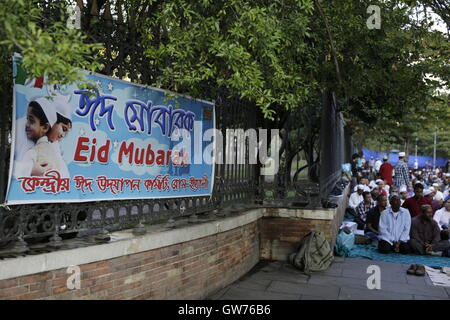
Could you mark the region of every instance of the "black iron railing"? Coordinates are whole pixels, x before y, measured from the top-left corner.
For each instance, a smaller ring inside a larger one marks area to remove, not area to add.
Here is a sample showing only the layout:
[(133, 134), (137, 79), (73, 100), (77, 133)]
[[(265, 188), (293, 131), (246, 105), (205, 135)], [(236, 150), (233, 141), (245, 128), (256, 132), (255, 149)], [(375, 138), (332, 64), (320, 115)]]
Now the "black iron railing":
[[(0, 258), (15, 254), (44, 252), (50, 248), (65, 248), (64, 239), (85, 236), (94, 241), (108, 241), (110, 232), (115, 230), (132, 229), (139, 234), (145, 231), (145, 225), (165, 221), (168, 227), (174, 227), (177, 218), (188, 217), (194, 222), (199, 217), (210, 217), (221, 216), (244, 210), (251, 207), (320, 207), (340, 175), (339, 171), (349, 136), (340, 133), (339, 139), (332, 138), (337, 131), (342, 132), (342, 116), (335, 114), (322, 120), (323, 109), (337, 114), (335, 102), (328, 99), (321, 100), (320, 93), (307, 108), (299, 107), (295, 112), (285, 111), (281, 120), (270, 122), (264, 119), (258, 107), (251, 103), (232, 96), (225, 90), (209, 90), (209, 84), (204, 85), (210, 99), (212, 92), (216, 92), (216, 128), (222, 131), (226, 154), (233, 150), (236, 158), (237, 143), (229, 143), (236, 137), (227, 137), (226, 129), (242, 129), (277, 128), (283, 131), (280, 135), (290, 142), (280, 155), (280, 171), (274, 176), (260, 176), (261, 164), (215, 163), (214, 189), (211, 196), (203, 197), (125, 200), (95, 202), (4, 206), (0, 205)], [(135, 31), (117, 21), (99, 24), (91, 29), (89, 10), (85, 8), (82, 23), (83, 31), (89, 35), (88, 41), (104, 43), (106, 49), (102, 62), (105, 66), (103, 73), (110, 76), (124, 77), (127, 70), (133, 70), (132, 75), (140, 74), (139, 83), (150, 83), (159, 76), (159, 71), (151, 61), (141, 55)], [(4, 49), (1, 54), (0, 97), (0, 204), (4, 203), (10, 162), (12, 112), (12, 78), (8, 76), (12, 74), (10, 57), (3, 55)], [(292, 175), (293, 159), (303, 152), (308, 164), (303, 168), (308, 172), (308, 178), (297, 178), (300, 169)], [(332, 148), (325, 161), (321, 157), (326, 148)], [(245, 160), (249, 155), (248, 142), (245, 142)], [(113, 60), (111, 52), (121, 52)], [(114, 37), (110, 36), (112, 27), (116, 28)], [(132, 78), (132, 82), (137, 82), (138, 78)], [(333, 158), (333, 151), (339, 156)], [(78, 245), (87, 245), (81, 241)], [(333, 144), (326, 145), (320, 141)], [(105, 19), (99, 16), (94, 19)]]

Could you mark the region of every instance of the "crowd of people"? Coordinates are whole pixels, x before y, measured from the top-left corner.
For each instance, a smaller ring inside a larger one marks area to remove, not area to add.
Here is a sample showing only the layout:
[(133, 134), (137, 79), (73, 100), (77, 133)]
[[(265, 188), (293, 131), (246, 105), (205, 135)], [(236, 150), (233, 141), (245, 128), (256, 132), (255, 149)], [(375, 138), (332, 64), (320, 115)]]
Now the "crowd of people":
[(364, 230), (365, 235), (377, 243), (379, 252), (385, 254), (393, 252), (405, 254), (437, 255), (450, 256), (449, 226), (450, 222), (450, 173), (448, 168), (408, 168), (408, 160), (404, 152), (400, 152), (398, 161), (394, 166), (389, 163), (388, 158), (384, 157), (383, 161), (366, 161), (361, 153), (353, 155), (351, 164), (353, 192), (350, 196), (347, 211), (347, 216), (352, 218), (359, 230)]

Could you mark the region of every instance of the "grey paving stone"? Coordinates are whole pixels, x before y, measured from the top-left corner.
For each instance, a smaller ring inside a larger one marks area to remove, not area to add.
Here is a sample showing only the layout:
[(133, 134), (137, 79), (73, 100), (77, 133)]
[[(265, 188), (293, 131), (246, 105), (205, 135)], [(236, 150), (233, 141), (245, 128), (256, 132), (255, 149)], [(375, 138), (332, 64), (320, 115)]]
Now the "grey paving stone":
[(219, 300), (230, 288), (230, 286), (228, 286), (220, 290), (209, 296), (206, 300)]
[(300, 300), (325, 300), (324, 298), (315, 296), (307, 295), (301, 295)]
[[(425, 285), (423, 286), (429, 285), (433, 285), (429, 279), (427, 275), (422, 277), (423, 276), (408, 275), (406, 276), (407, 282), (408, 284), (415, 285)], [(430, 281), (428, 282), (427, 283), (427, 278)]]
[(245, 289), (232, 286), (221, 298), (221, 300), (300, 300), (300, 294), (291, 294), (263, 291)]
[(340, 288), (336, 286), (324, 286), (320, 285), (304, 284), (300, 283), (296, 284), (288, 282), (280, 281), (273, 281), (267, 289), (267, 291), (279, 292), (280, 293), (304, 295), (316, 296), (321, 297), (325, 299), (337, 299), (338, 297)]
[(272, 272), (280, 269), (283, 265), (283, 263), (278, 261), (273, 261), (275, 262), (268, 262), (266, 266), (265, 266), (260, 269), (259, 268), (259, 272)]
[(307, 275), (301, 274), (292, 274), (285, 272), (275, 271), (277, 272), (272, 272), (268, 273), (260, 272), (254, 274), (249, 278), (256, 279), (266, 279), (276, 281), (285, 281), (293, 283), (307, 283), (307, 282), (309, 278)]
[(366, 279), (350, 278), (346, 278), (337, 276), (321, 275), (312, 275), (307, 284), (313, 285), (330, 286), (340, 287), (344, 286), (356, 288), (367, 289)]
[(381, 267), (379, 268), (385, 268), (390, 270), (405, 271), (408, 269), (409, 265), (407, 266), (403, 264), (381, 261), (377, 261), (368, 259), (352, 258), (346, 258), (345, 263), (346, 268), (356, 268), (360, 267), (367, 268), (367, 266), (372, 265), (377, 265)]
[(240, 280), (234, 283), (234, 286), (241, 288), (248, 289), (265, 291), (272, 281), (273, 280), (268, 279), (248, 278), (246, 279)]
[(305, 275), (304, 273), (292, 265), (287, 263), (286, 263), (282, 265), (282, 266), (279, 270), (280, 272), (290, 274), (301, 275)]
[(334, 256), (334, 258), (333, 262), (336, 263), (344, 263), (346, 259), (345, 257)]
[[(428, 300), (432, 299), (445, 300), (450, 300), (450, 288), (433, 286), (428, 276), (423, 277), (409, 276), (405, 273), (409, 265), (382, 262), (365, 259), (355, 259), (347, 258), (343, 261), (333, 263), (327, 271), (306, 275), (287, 263), (279, 262), (264, 262), (253, 269), (245, 276), (230, 286), (212, 295), (209, 299), (225, 299), (238, 300), (257, 299), (266, 300), (287, 299), (291, 300), (346, 299), (369, 299), (373, 300), (384, 299), (409, 299)], [(368, 265), (378, 265), (381, 269), (381, 290), (369, 290), (365, 284), (370, 274), (366, 274)]]
[[(407, 283), (406, 276), (406, 271), (393, 270), (389, 268), (384, 267), (380, 267), (381, 271), (381, 280), (384, 281), (403, 283)], [(342, 275), (343, 277), (350, 278), (366, 279), (373, 273), (367, 273), (367, 267), (363, 268), (350, 268), (344, 267)]]
[(418, 295), (414, 295), (414, 300), (450, 300), (450, 298), (442, 298), (426, 296)]
[(413, 300), (413, 294), (404, 294), (394, 293), (384, 290), (376, 290), (362, 289), (343, 287), (340, 292), (339, 296), (339, 300)]
[(450, 287), (445, 287), (445, 289), (449, 297), (450, 297)]
[(344, 268), (344, 265), (340, 263), (333, 263), (328, 269), (322, 272), (313, 273), (313, 275), (317, 275), (315, 274), (321, 275), (338, 276), (342, 276)]
[(421, 285), (402, 284), (398, 283), (390, 282), (383, 282), (382, 280), (381, 286), (382, 290), (384, 290), (395, 293), (413, 294), (418, 295), (429, 296), (441, 298), (447, 298), (448, 296), (446, 290), (442, 287), (437, 286)]

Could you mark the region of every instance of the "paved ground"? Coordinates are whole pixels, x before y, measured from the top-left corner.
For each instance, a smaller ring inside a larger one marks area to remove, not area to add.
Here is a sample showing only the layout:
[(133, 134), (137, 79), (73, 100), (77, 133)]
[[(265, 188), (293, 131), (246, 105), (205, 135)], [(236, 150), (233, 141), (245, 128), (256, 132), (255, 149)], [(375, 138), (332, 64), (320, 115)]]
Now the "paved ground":
[[(328, 299), (351, 300), (355, 299), (372, 300), (409, 300), (413, 299), (420, 300), (450, 300), (450, 288), (434, 286), (426, 274), (426, 277), (411, 276), (406, 274), (409, 265), (351, 258), (336, 258), (334, 262), (326, 272), (316, 273), (309, 276), (303, 274), (287, 263), (275, 262), (261, 262), (247, 274), (239, 280), (208, 298), (212, 300), (293, 300)], [(371, 265), (378, 265), (381, 270), (381, 290), (369, 290), (366, 285), (369, 275), (366, 268)]]

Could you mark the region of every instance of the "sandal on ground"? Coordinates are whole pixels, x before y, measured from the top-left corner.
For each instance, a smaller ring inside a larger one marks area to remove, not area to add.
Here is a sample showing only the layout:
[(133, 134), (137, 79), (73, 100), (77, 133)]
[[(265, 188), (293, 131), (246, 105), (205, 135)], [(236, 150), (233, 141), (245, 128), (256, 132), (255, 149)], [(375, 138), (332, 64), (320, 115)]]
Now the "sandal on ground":
[(418, 265), (417, 268), (416, 272), (415, 270), (415, 275), (420, 276), (425, 276), (425, 267), (422, 265)]
[(412, 264), (407, 271), (407, 274), (411, 275), (415, 275), (416, 274), (417, 266), (416, 264)]

